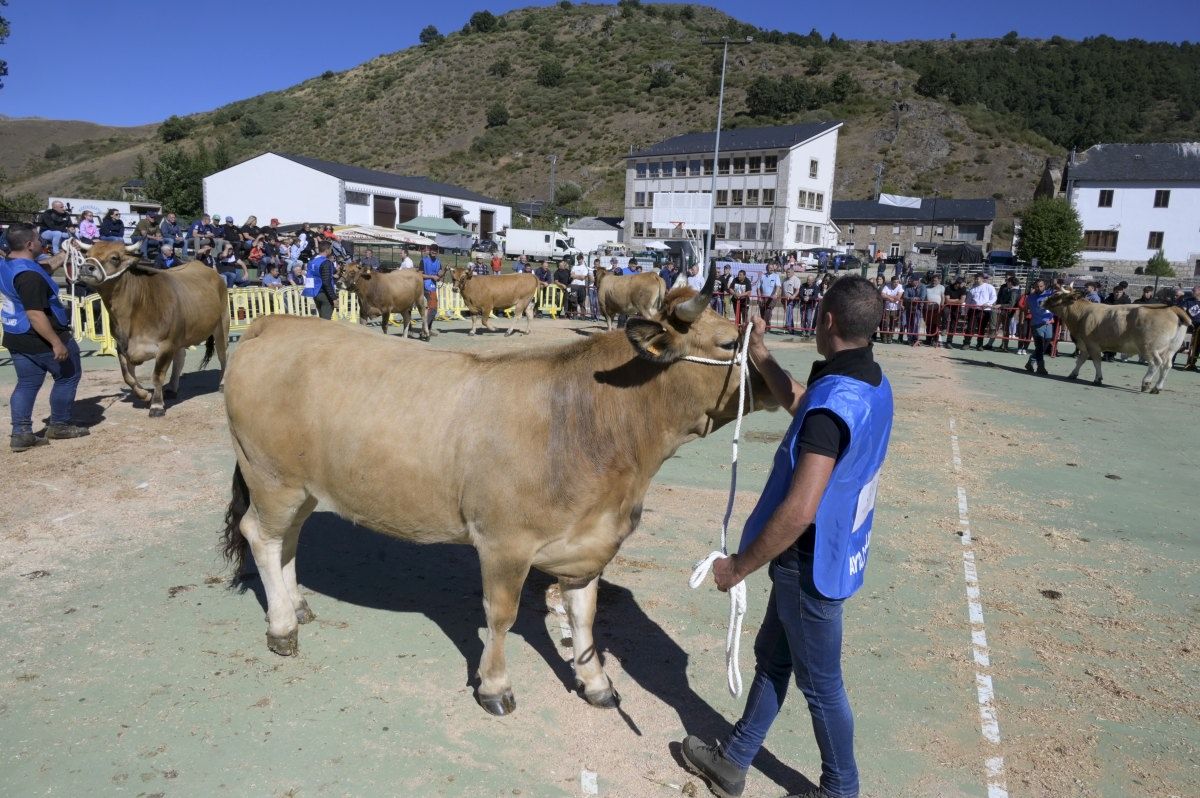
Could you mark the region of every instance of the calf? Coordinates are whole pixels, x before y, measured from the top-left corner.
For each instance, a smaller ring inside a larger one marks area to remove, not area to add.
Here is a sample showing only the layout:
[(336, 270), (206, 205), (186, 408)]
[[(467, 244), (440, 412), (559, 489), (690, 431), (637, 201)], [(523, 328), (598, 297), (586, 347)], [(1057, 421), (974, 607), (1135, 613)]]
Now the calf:
[(365, 320), (381, 314), (382, 333), (386, 334), (391, 314), (397, 313), (403, 316), (402, 334), (407, 339), (411, 325), (411, 312), (414, 307), (418, 309), (421, 322), (421, 340), (429, 341), (429, 333), (425, 314), (427, 302), (423, 288), (423, 275), (412, 269), (403, 269), (390, 272), (374, 272), (370, 269), (357, 263), (349, 263), (341, 268), (341, 281), (346, 288), (359, 296), (360, 318)]
[(468, 269), (452, 270), (453, 283), (471, 314), (470, 335), (475, 335), (479, 324), (491, 332), (489, 317), (494, 309), (513, 308), (513, 323), (505, 335), (512, 335), (516, 330), (517, 321), (523, 314), (527, 320), (526, 334), (530, 333), (535, 309), (534, 300), (540, 283), (533, 274), (520, 273), (479, 277), (475, 275)]
[(611, 275), (606, 269), (596, 269), (595, 274), (598, 302), (601, 314), (605, 317), (608, 330), (613, 330), (614, 320), (620, 315), (648, 318), (654, 315), (662, 305), (666, 292), (665, 282), (658, 274), (650, 272), (628, 275)]

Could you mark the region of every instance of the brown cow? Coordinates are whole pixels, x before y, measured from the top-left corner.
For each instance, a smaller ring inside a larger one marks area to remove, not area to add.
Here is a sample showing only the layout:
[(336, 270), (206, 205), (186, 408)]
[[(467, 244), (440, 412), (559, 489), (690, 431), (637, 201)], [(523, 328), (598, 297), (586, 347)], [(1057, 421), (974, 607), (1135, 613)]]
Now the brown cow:
[(1150, 366), (1140, 385), (1143, 392), (1159, 393), (1163, 387), (1174, 356), (1182, 344), (1192, 320), (1181, 307), (1158, 304), (1109, 305), (1089, 302), (1070, 288), (1064, 288), (1045, 300), (1043, 306), (1063, 320), (1076, 347), (1076, 364), (1068, 379), (1076, 379), (1085, 361), (1091, 359), (1095, 369), (1094, 385), (1102, 385), (1101, 360), (1104, 351), (1140, 355)]
[(407, 339), (411, 325), (411, 313), (414, 307), (418, 309), (421, 322), (421, 340), (430, 340), (426, 317), (427, 300), (423, 288), (423, 276), (414, 269), (402, 269), (389, 272), (374, 272), (369, 268), (356, 263), (348, 263), (341, 267), (341, 280), (347, 289), (358, 293), (360, 308), (360, 318), (364, 321), (381, 314), (382, 331), (386, 335), (391, 314), (397, 313), (403, 316), (402, 335)]
[(649, 318), (661, 307), (667, 290), (664, 280), (657, 273), (649, 272), (627, 275), (613, 275), (605, 269), (601, 268), (594, 271), (599, 309), (606, 321), (608, 331), (613, 329), (615, 319), (621, 315)]
[[(486, 354), (393, 346), (359, 328), (288, 316), (259, 317), (242, 339), (225, 380), (226, 408), (237, 461), (224, 533), (225, 553), (241, 566), (250, 548), (268, 599), (267, 647), (283, 656), (297, 653), (297, 626), (314, 618), (297, 585), (295, 556), (300, 529), (320, 500), (336, 513), (383, 533), (422, 543), (471, 543), (480, 555), (488, 636), (479, 666), (477, 700), (489, 713), (506, 715), (516, 707), (505, 663), (504, 638), (514, 621), (523, 584), (531, 566), (558, 578), (572, 631), (576, 675), (586, 699), (595, 706), (614, 707), (618, 698), (599, 661), (592, 634), (599, 576), (638, 524), (651, 478), (682, 444), (717, 430), (737, 416), (739, 373), (732, 361), (738, 342), (738, 328), (707, 308), (713, 286), (712, 274), (703, 293), (677, 288), (654, 317), (631, 319), (625, 332), (603, 333), (547, 350)], [(294, 408), (286, 435), (262, 415), (262, 396), (290, 396)], [(761, 377), (752, 371), (754, 409), (776, 406)], [(688, 356), (717, 359), (728, 366), (688, 362)], [(347, 478), (347, 463), (374, 463)], [(379, 390), (403, 379), (405, 391)], [(330, 402), (354, 411), (332, 412)]]
[[(73, 243), (88, 255), (79, 269), (78, 282), (98, 291), (108, 313), (123, 378), (138, 399), (150, 402), (150, 416), (155, 417), (165, 415), (163, 388), (168, 366), (173, 367), (168, 391), (177, 395), (187, 347), (203, 342), (207, 345), (200, 368), (206, 367), (215, 350), (224, 373), (229, 325), (228, 293), (225, 282), (215, 270), (195, 260), (166, 270), (141, 263), (134, 245), (127, 246), (119, 242), (99, 242), (89, 245), (77, 241)], [(154, 388), (152, 394), (137, 381), (136, 366), (148, 360), (154, 360)]]
[(513, 307), (513, 322), (506, 335), (515, 333), (517, 321), (523, 314), (527, 320), (526, 334), (530, 334), (535, 310), (535, 297), (540, 284), (537, 278), (531, 273), (520, 273), (475, 277), (470, 269), (451, 269), (453, 283), (471, 314), (470, 336), (477, 334), (477, 324), (481, 324), (485, 329), (492, 331), (489, 321), (492, 311)]

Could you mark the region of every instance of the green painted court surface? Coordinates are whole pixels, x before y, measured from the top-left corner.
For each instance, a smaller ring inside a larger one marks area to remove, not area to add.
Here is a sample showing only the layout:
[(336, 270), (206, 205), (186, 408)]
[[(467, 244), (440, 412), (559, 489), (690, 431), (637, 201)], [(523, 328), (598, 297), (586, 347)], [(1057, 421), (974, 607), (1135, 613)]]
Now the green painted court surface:
[[(620, 713), (593, 709), (571, 691), (570, 649), (561, 647), (558, 617), (545, 609), (546, 579), (531, 578), (507, 652), (519, 709), (511, 718), (489, 718), (474, 704), (467, 682), (480, 654), (483, 617), (476, 557), (467, 547), (420, 547), (375, 535), (319, 510), (304, 529), (298, 561), (300, 581), (319, 620), (300, 629), (300, 656), (280, 659), (265, 649), (263, 612), (253, 592), (228, 591), (215, 547), (232, 464), (214, 372), (185, 376), (182, 400), (158, 420), (122, 400), (112, 359), (88, 358), (80, 413), (97, 423), (92, 437), (4, 457), (6, 496), (0, 529), (0, 632), (6, 653), (0, 675), (0, 795), (577, 796), (583, 770), (594, 772), (600, 796), (673, 796), (701, 787), (678, 766), (672, 744), (687, 733), (720, 737), (742, 708), (724, 687), (725, 595), (686, 587), (692, 564), (714, 547), (727, 484), (731, 428), (686, 446), (663, 466), (647, 498), (644, 522), (606, 572), (596, 627), (610, 675), (624, 698)], [(1194, 519), (1200, 378), (1175, 370), (1162, 396), (1139, 395), (1140, 366), (1106, 363), (1106, 388), (1064, 381), (1070, 360), (1049, 361), (1056, 378), (1030, 378), (1015, 355), (879, 346), (877, 354), (895, 388), (897, 411), (892, 449), (880, 491), (867, 585), (846, 605), (845, 671), (857, 724), (857, 747), (865, 796), (986, 796), (985, 759), (1000, 756), (1010, 796), (1200, 796), (1199, 550)], [(804, 701), (794, 692), (748, 782), (747, 796), (782, 796), (820, 774)], [(1001, 743), (982, 737), (957, 503), (960, 485), (967, 497)], [(736, 523), (745, 519), (788, 418), (760, 412), (746, 419)], [(532, 338), (471, 340), (452, 329), (434, 340), (440, 348), (514, 348), (575, 339), (567, 323), (538, 321)], [(741, 667), (749, 684), (753, 643), (769, 585), (764, 573), (752, 576)], [(812, 345), (772, 339), (783, 364), (803, 376), (815, 355)], [(957, 478), (951, 460), (949, 420), (956, 422), (964, 472)], [(287, 402), (264, 397), (264, 413), (287, 429)], [(0, 365), (0, 394), (7, 400), (13, 370)]]

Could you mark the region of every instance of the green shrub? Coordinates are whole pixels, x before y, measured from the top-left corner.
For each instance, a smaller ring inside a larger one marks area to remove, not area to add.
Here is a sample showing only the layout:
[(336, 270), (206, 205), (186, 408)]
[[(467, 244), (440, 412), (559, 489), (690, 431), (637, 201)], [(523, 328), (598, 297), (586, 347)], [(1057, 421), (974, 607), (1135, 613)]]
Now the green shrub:
[(536, 78), (536, 82), (540, 85), (546, 87), (556, 87), (562, 83), (566, 75), (565, 71), (561, 63), (557, 61), (545, 61), (539, 66)]
[(509, 123), (509, 113), (505, 104), (498, 101), (487, 109), (486, 117), (487, 128), (503, 127)]

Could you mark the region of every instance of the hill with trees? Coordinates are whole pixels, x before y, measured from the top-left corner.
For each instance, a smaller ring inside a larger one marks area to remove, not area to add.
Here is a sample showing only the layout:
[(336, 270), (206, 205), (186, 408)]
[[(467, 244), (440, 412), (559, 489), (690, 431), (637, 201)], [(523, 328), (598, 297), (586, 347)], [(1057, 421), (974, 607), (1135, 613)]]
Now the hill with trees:
[(422, 31), (419, 45), (379, 57), (344, 72), (327, 72), (285, 90), (246, 99), (206, 113), (166, 121), (116, 151), (94, 143), (53, 164), (33, 153), (31, 168), (8, 168), (7, 191), (74, 193), (86, 188), (107, 194), (134, 172), (140, 155), (146, 172), (165, 154), (221, 151), (235, 162), (272, 149), (453, 182), (515, 202), (544, 198), (549, 190), (549, 156), (558, 155), (559, 198), (587, 211), (622, 213), (625, 153), (675, 134), (712, 128), (721, 51), (699, 44), (702, 38), (754, 36), (754, 44), (730, 49), (725, 122), (728, 127), (843, 119), (835, 188), (840, 198), (871, 197), (879, 170), (882, 191), (998, 199), (1002, 217), (1027, 204), (1045, 160), (1095, 140), (1200, 139), (1200, 122), (1196, 118), (1196, 46), (1094, 39), (1082, 42), (1022, 40), (1014, 34), (999, 40), (884, 43), (761, 30), (702, 5), (657, 5), (624, 0), (614, 7), (565, 3), (498, 14), (478, 10), (458, 32)]

